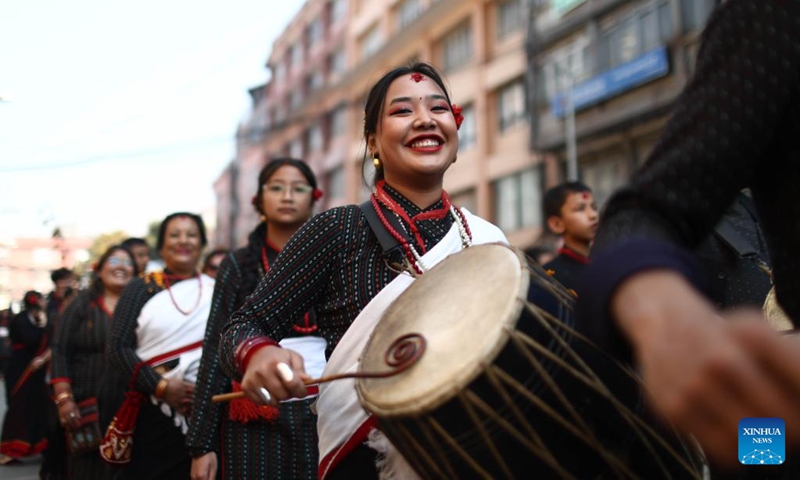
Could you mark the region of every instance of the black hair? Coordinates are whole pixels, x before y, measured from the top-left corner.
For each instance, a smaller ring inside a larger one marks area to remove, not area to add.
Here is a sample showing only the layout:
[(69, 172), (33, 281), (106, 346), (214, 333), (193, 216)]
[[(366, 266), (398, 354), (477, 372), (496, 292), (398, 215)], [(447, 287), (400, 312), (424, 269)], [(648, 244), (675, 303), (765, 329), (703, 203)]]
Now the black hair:
[(196, 214), (185, 212), (176, 212), (169, 215), (160, 223), (157, 241), (157, 249), (159, 252), (163, 248), (165, 235), (166, 235), (166, 230), (168, 223), (176, 217), (185, 216), (189, 218), (195, 222), (198, 228), (200, 236), (201, 247), (205, 247), (207, 244), (207, 237), (204, 223), (201, 217)]
[(145, 240), (141, 238), (135, 237), (130, 237), (123, 241), (120, 245), (122, 247), (131, 250), (136, 246), (143, 246), (149, 248), (149, 246)]
[(32, 309), (41, 309), (41, 306), (39, 302), (43, 297), (43, 295), (36, 291), (28, 291), (24, 294), (23, 301), (23, 306), (25, 310)]
[[(418, 62), (407, 66), (395, 68), (384, 75), (373, 85), (367, 97), (364, 112), (364, 128), (365, 154), (362, 160), (362, 173), (365, 169), (366, 163), (371, 160), (369, 156), (369, 135), (376, 133), (383, 109), (384, 104), (388, 90), (393, 81), (402, 76), (418, 73), (432, 79), (441, 89), (447, 101), (448, 105), (452, 104), (449, 94), (442, 77), (436, 68), (429, 64), (422, 62)], [(381, 180), (384, 174), (382, 168), (376, 168), (374, 182)], [(368, 183), (365, 176), (364, 181)]]
[[(311, 187), (316, 191), (318, 187), (316, 176), (308, 165), (304, 161), (293, 158), (277, 158), (272, 160), (263, 167), (258, 176), (257, 192), (252, 202), (254, 207), (258, 213), (264, 215), (263, 208), (263, 186), (280, 167), (287, 166), (291, 166), (299, 170)], [(312, 193), (312, 206), (317, 198)]]
[(51, 279), (53, 283), (55, 283), (60, 280), (67, 279), (74, 277), (74, 273), (69, 269), (62, 267), (51, 272)]
[(91, 294), (95, 297), (103, 294), (104, 290), (104, 286), (100, 277), (100, 273), (105, 264), (113, 254), (120, 251), (126, 253), (132, 262), (133, 274), (135, 276), (139, 274), (133, 253), (126, 247), (121, 244), (110, 246), (100, 257), (97, 262), (93, 272), (90, 287)]
[(590, 193), (593, 191), (586, 185), (579, 181), (568, 181), (560, 184), (547, 190), (543, 198), (543, 208), (545, 221), (552, 216), (561, 217), (561, 210), (569, 195), (575, 193)]

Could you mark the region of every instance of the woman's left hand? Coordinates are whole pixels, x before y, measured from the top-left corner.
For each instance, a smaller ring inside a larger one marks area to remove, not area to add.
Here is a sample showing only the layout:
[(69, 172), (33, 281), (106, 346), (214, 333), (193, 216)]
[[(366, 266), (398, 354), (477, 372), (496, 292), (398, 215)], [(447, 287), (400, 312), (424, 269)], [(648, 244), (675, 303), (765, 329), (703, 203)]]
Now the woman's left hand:
[(59, 421), (64, 428), (71, 430), (78, 428), (81, 419), (80, 412), (75, 402), (70, 400), (62, 404), (58, 409)]

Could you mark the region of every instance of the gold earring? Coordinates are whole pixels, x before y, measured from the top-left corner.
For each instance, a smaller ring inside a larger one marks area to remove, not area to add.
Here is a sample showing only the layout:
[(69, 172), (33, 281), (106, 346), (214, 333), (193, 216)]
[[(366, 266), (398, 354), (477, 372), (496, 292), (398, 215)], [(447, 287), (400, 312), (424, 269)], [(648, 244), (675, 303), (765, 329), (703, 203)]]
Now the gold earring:
[(377, 155), (376, 153), (373, 157), (373, 164), (376, 169), (377, 169), (381, 168), (381, 164), (380, 160)]
[(267, 223), (268, 219), (266, 215), (264, 214), (263, 213), (260, 217), (261, 222), (263, 223)]

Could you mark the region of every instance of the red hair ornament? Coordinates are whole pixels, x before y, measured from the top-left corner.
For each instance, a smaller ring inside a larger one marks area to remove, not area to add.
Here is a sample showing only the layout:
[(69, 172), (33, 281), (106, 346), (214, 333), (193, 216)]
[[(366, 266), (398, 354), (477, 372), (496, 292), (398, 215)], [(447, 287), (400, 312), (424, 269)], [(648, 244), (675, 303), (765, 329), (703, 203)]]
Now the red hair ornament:
[(452, 104), (451, 107), (455, 120), (456, 126), (457, 126), (457, 130), (460, 130), (460, 126), (462, 125), (464, 118), (462, 114), (463, 108), (455, 104)]

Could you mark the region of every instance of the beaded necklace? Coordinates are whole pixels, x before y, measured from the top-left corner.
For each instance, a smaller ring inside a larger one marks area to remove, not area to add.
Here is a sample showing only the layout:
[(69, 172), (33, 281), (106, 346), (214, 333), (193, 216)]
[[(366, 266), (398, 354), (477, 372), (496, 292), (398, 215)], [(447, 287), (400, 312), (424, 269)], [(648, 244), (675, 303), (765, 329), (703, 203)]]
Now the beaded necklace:
[[(370, 200), (379, 218), (384, 226), (401, 245), (404, 252), (406, 262), (418, 276), (422, 274), (429, 268), (423, 262), (422, 257), (427, 251), (419, 231), (416, 226), (416, 221), (430, 219), (440, 219), (449, 214), (453, 217), (459, 231), (462, 243), (462, 248), (466, 248), (472, 245), (472, 235), (465, 217), (461, 211), (453, 206), (449, 196), (446, 191), (442, 190), (442, 208), (421, 213), (409, 218), (404, 209), (384, 191), (385, 181), (381, 180), (376, 185), (376, 189)], [(406, 233), (404, 222), (408, 224), (422, 251), (421, 255), (410, 241), (393, 228), (384, 215), (380, 204), (382, 204), (401, 220), (400, 224)]]
[(165, 274), (163, 277), (166, 290), (167, 290), (171, 300), (173, 304), (179, 312), (185, 316), (187, 316), (199, 306), (202, 295), (202, 285), (203, 287), (201, 276), (200, 274), (195, 274), (195, 276), (198, 280), (199, 285), (199, 289), (197, 299), (193, 307), (187, 311), (183, 310), (178, 304), (174, 297), (170, 287), (169, 276)]
[[(269, 239), (265, 239), (265, 243), (262, 247), (261, 252), (261, 261), (263, 269), (263, 276), (269, 271), (269, 262), (267, 252), (268, 248), (280, 253), (281, 249), (274, 245)], [(310, 324), (310, 317), (308, 311), (304, 315), (304, 327), (295, 323), (292, 327), (293, 331), (304, 334), (311, 334), (319, 328), (316, 324)]]

